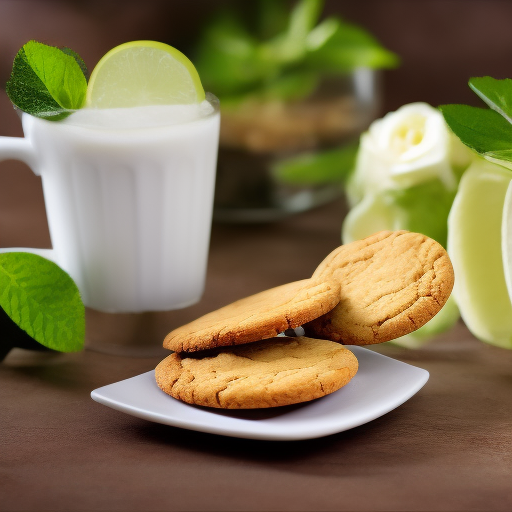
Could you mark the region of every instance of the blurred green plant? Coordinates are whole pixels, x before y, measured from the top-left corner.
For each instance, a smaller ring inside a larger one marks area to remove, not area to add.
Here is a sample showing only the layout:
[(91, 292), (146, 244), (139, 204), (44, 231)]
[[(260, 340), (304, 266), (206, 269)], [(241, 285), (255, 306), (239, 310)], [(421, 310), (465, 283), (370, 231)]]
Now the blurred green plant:
[(239, 4), (221, 12), (205, 27), (197, 46), (195, 62), (205, 87), (220, 97), (224, 108), (250, 97), (257, 97), (263, 99), (290, 101), (302, 99), (312, 94), (322, 77), (349, 73), (357, 67), (382, 68), (395, 68), (399, 63), (399, 58), (380, 44), (369, 32), (334, 15), (319, 21), (323, 8), (323, 0), (299, 0), (290, 10), (288, 2), (277, 0), (259, 0), (249, 3)]
[(320, 185), (330, 183), (345, 184), (354, 167), (358, 149), (358, 143), (352, 143), (342, 147), (316, 153), (312, 152), (304, 153), (277, 161), (273, 166), (271, 170), (275, 179), (282, 183), (294, 186), (303, 186)]

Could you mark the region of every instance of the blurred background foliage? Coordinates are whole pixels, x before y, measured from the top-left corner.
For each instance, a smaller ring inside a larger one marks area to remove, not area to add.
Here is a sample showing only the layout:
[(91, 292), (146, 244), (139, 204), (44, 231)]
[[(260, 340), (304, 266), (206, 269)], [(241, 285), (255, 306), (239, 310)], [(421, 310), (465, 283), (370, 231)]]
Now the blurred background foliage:
[[(512, 59), (512, 33), (509, 29), (509, 21), (512, 17), (512, 3), (498, 0), (367, 0), (326, 0), (322, 20), (332, 15), (365, 28), (385, 47), (401, 57), (401, 67), (384, 74), (384, 111), (394, 110), (403, 104), (421, 100), (434, 105), (456, 102), (468, 104), (478, 104), (478, 100), (466, 86), (468, 77), (486, 75), (504, 79), (508, 74), (507, 65)], [(33, 38), (52, 44), (69, 46), (77, 51), (91, 68), (105, 52), (119, 43), (136, 39), (160, 39), (188, 52), (193, 48), (201, 31), (221, 9), (241, 9), (249, 17), (254, 3), (240, 0), (195, 0), (191, 2), (176, 0), (44, 0), (1, 0), (0, 8), (0, 84), (5, 84), (10, 72), (14, 55), (25, 42)], [(277, 4), (284, 3), (280, 0), (273, 0)], [(2, 94), (2, 106), (6, 102)], [(284, 1), (288, 6), (294, 3)]]
[(224, 6), (203, 28), (193, 55), (205, 88), (212, 91), (225, 103), (244, 100), (248, 96), (257, 96), (263, 99), (299, 100), (305, 98), (315, 90), (322, 77), (349, 73), (358, 67), (368, 67), (373, 69), (394, 68), (400, 63), (397, 55), (383, 47), (368, 31), (337, 16), (322, 17), (324, 2), (320, 0), (301, 0), (292, 5), (285, 1), (259, 0), (246, 4), (239, 3), (230, 8)]
[[(478, 100), (465, 85), (469, 76), (490, 75), (498, 78), (506, 76), (505, 64), (512, 55), (512, 34), (506, 25), (512, 14), (512, 3), (494, 0), (362, 0), (355, 2), (344, 0), (306, 1), (284, 0), (262, 0), (247, 2), (240, 0), (195, 0), (191, 2), (160, 0), (44, 0), (1, 0), (0, 5), (0, 88), (7, 82), (15, 53), (29, 39), (72, 48), (82, 55), (90, 70), (107, 50), (125, 41), (139, 39), (154, 39), (169, 43), (192, 57), (197, 64), (207, 88), (222, 98), (224, 106), (255, 93), (263, 97), (295, 100), (310, 93), (322, 75), (348, 72), (356, 63), (384, 69), (381, 78), (383, 94), (377, 117), (406, 103), (424, 101), (435, 106), (444, 103), (478, 104)], [(299, 160), (286, 162), (274, 171), (280, 180), (297, 183), (311, 183), (313, 168), (320, 164), (308, 155), (299, 155)], [(325, 182), (343, 179), (347, 173), (332, 165), (338, 158), (350, 163), (354, 150), (342, 154), (328, 153), (320, 160), (321, 171), (313, 179)], [(21, 135), (21, 130), (7, 97), (3, 92), (0, 96), (0, 126), (4, 135)], [(481, 22), (483, 13), (487, 19), (493, 19), (492, 26)]]

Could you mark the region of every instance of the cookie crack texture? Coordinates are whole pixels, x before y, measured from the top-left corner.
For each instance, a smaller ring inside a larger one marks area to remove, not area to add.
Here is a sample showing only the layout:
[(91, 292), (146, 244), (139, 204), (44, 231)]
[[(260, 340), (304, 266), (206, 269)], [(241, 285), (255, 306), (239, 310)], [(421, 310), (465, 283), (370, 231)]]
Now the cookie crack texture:
[(351, 352), (340, 345), (326, 340), (317, 340), (304, 337), (286, 338), (280, 337), (240, 346), (219, 349), (189, 356), (185, 354), (173, 354), (162, 361), (155, 370), (156, 379), (160, 388), (175, 398), (186, 402), (205, 406), (230, 409), (272, 407), (292, 404), (315, 399), (337, 390), (349, 382), (357, 371), (357, 360)]
[(164, 340), (164, 347), (177, 352), (194, 352), (217, 346), (233, 346), (274, 337), (287, 329), (293, 329), (322, 315), (334, 308), (340, 299), (340, 282), (333, 277), (317, 279), (312, 278), (283, 285), (240, 300), (202, 317), (169, 333)]
[(313, 276), (333, 276), (340, 281), (340, 303), (328, 313), (304, 325), (306, 335), (325, 338), (343, 343), (363, 345), (384, 342), (407, 334), (421, 327), (440, 310), (450, 295), (454, 282), (453, 270), (446, 251), (435, 241), (421, 234), (400, 231), (377, 233), (364, 240), (342, 246), (332, 252), (319, 266)]
[(216, 402), (219, 408), (222, 408), (222, 405), (220, 399), (220, 393), (225, 389), (227, 388), (223, 388), (216, 392), (215, 395)]
[(247, 377), (235, 377), (228, 381), (224, 387), (220, 389), (216, 393), (216, 400), (220, 408), (223, 408), (223, 405), (220, 394), (227, 390), (231, 384), (245, 379)]

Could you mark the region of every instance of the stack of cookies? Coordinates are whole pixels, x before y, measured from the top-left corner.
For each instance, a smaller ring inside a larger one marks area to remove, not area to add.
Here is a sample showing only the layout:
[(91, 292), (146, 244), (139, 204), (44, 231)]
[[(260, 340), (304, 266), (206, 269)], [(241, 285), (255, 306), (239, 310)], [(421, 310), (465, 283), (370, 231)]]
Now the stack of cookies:
[[(441, 245), (424, 235), (402, 231), (377, 233), (364, 240), (341, 246), (328, 255), (318, 267), (311, 278), (277, 287), (240, 300), (202, 317), (169, 333), (164, 342), (164, 347), (175, 351), (157, 366), (155, 373), (158, 386), (174, 398), (193, 404), (226, 409), (249, 409), (288, 405), (312, 400), (336, 391), (348, 383), (358, 371), (357, 358), (344, 345), (365, 345), (385, 342), (412, 332), (426, 323), (443, 307), (451, 292), (454, 280), (453, 270), (448, 255)], [(277, 335), (302, 326), (306, 336), (286, 337)]]

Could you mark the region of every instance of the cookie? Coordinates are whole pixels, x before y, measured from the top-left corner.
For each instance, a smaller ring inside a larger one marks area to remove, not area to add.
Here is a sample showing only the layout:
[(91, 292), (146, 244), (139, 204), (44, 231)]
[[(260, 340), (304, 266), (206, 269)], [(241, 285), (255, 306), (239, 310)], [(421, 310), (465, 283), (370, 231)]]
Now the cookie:
[(424, 235), (405, 231), (382, 231), (362, 240), (342, 246), (332, 252), (319, 266), (313, 275), (314, 279), (329, 279), (334, 277), (341, 283), (340, 302), (332, 311), (304, 325), (306, 336), (320, 337), (346, 344), (365, 345), (388, 341), (407, 334), (421, 327), (441, 309), (450, 295), (454, 282), (454, 273), (448, 254), (440, 244)]
[(356, 357), (346, 347), (330, 341), (300, 337), (294, 338), (279, 337), (243, 345), (193, 354), (171, 354), (156, 367), (155, 375), (158, 386), (165, 392), (175, 398), (191, 404), (226, 409), (246, 409), (276, 407), (309, 401), (336, 391), (348, 383), (357, 372), (358, 364)]
[(213, 312), (207, 314), (169, 333), (164, 340), (163, 346), (176, 352), (190, 352), (222, 346), (237, 345), (273, 337), (287, 329), (292, 329), (312, 320), (332, 309), (340, 301), (340, 285), (338, 280), (331, 277), (323, 277), (319, 279), (307, 279), (282, 285), (242, 299)]

